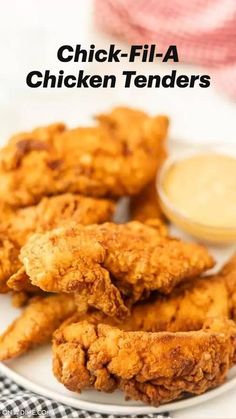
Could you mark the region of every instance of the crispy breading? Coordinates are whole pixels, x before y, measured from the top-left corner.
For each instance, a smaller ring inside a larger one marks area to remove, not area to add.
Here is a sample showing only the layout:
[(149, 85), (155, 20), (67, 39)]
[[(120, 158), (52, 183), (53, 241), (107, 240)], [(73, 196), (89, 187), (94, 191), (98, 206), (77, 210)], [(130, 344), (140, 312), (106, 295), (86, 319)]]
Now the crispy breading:
[(31, 301), (22, 313), (8, 328), (0, 338), (0, 361), (13, 358), (19, 356), (33, 347), (50, 341), (52, 334), (66, 318), (70, 316), (75, 312), (76, 308), (73, 296), (69, 295), (52, 295), (54, 296), (39, 297)]
[(167, 224), (167, 220), (161, 209), (159, 199), (155, 185), (155, 181), (152, 181), (139, 192), (139, 194), (131, 197), (130, 202), (130, 218), (133, 220), (139, 221), (151, 226), (155, 226), (159, 228), (160, 234), (167, 235), (168, 231)]
[(230, 304), (231, 316), (236, 322), (236, 252), (231, 258), (228, 263), (226, 263), (220, 273), (220, 277), (223, 277), (225, 283), (227, 288), (228, 294), (230, 297)]
[(224, 283), (212, 278), (201, 279), (195, 280), (168, 296), (159, 296), (152, 302), (147, 302), (135, 307), (130, 318), (128, 318), (124, 328), (127, 330), (136, 330), (159, 331), (191, 331), (201, 329), (206, 318), (211, 317), (229, 317), (229, 300)]
[(67, 130), (62, 127), (58, 130), (51, 130), (48, 136), (48, 127), (39, 129), (30, 133), (19, 135), (0, 151), (0, 191), (1, 201), (19, 207), (31, 205), (39, 202), (42, 197), (60, 194), (66, 192), (81, 193), (85, 195), (98, 197), (131, 195), (139, 192), (155, 175), (158, 164), (158, 157), (161, 153), (168, 126), (168, 120), (164, 116), (150, 117), (143, 112), (126, 108), (116, 108), (109, 114), (99, 117), (96, 126)]
[(130, 212), (131, 218), (138, 221), (145, 222), (149, 219), (155, 219), (155, 218), (159, 219), (164, 223), (168, 222), (167, 221), (162, 211), (157, 191), (155, 184), (155, 181), (152, 181), (142, 189), (138, 195), (132, 197), (130, 203)]
[(44, 197), (37, 205), (23, 208), (15, 209), (6, 206), (1, 209), (2, 220), (0, 223), (0, 231), (5, 232), (9, 239), (16, 241), (19, 245), (23, 245), (31, 233), (38, 232), (47, 231), (56, 227), (69, 220), (85, 225), (96, 223), (100, 223), (111, 220), (114, 212), (115, 206), (113, 201), (105, 199), (99, 199), (87, 197), (80, 195), (67, 193), (58, 196)]
[(13, 274), (7, 282), (7, 287), (8, 285), (9, 289), (14, 291), (15, 292), (23, 292), (23, 291), (31, 293), (36, 293), (36, 295), (39, 291), (43, 291), (38, 287), (36, 286), (31, 283), (29, 278), (25, 271), (24, 267), (20, 266), (20, 267), (17, 272)]
[(135, 304), (130, 310), (130, 314), (124, 321), (117, 318), (112, 318), (97, 310), (90, 310), (86, 313), (81, 314), (77, 313), (67, 322), (77, 322), (86, 320), (96, 325), (102, 323), (118, 327), (123, 330), (128, 331), (145, 331), (150, 332), (169, 331), (173, 332), (184, 331), (195, 331), (201, 329), (206, 318), (218, 317), (223, 318), (231, 318), (231, 299), (227, 291), (224, 281), (215, 277), (197, 278), (192, 282), (180, 287), (167, 296), (156, 295), (140, 303)]
[(94, 388), (101, 391), (111, 392), (118, 388), (122, 389), (127, 397), (157, 406), (162, 403), (177, 399), (189, 394), (200, 394), (219, 385), (224, 381), (229, 368), (235, 363), (236, 335), (236, 328), (234, 323), (226, 320), (215, 320), (212, 325), (208, 323), (205, 329), (200, 331), (175, 333), (167, 332), (152, 333), (144, 332), (128, 332), (103, 324), (95, 325), (88, 322), (82, 322), (63, 326), (55, 332), (53, 342), (53, 370), (56, 378), (70, 390), (79, 392), (87, 388)]
[(24, 208), (14, 209), (7, 206), (2, 206), (0, 211), (1, 215), (0, 230), (0, 234), (3, 238), (0, 244), (1, 265), (0, 268), (0, 292), (5, 292), (9, 291), (10, 282), (7, 287), (6, 282), (10, 276), (14, 274), (20, 266), (18, 258), (20, 247), (25, 244), (28, 237), (33, 233), (37, 231), (47, 231), (69, 220), (73, 220), (79, 223), (85, 224), (98, 223), (110, 220), (114, 212), (115, 205), (112, 200), (102, 199), (97, 199), (69, 193), (53, 197), (46, 197), (42, 199), (38, 205)]
[(7, 279), (12, 275), (19, 269), (21, 265), (19, 259), (18, 259), (20, 248), (18, 244), (8, 239), (5, 234), (0, 232), (0, 293), (4, 293), (9, 291), (9, 288), (6, 283)]
[[(70, 324), (86, 320), (96, 325), (100, 323), (104, 323), (118, 327), (123, 330), (130, 331), (146, 331), (150, 332), (165, 331), (190, 331), (201, 329), (206, 318), (216, 317), (226, 317), (230, 316), (230, 293), (227, 296), (224, 278), (219, 276), (214, 278), (202, 278), (198, 279), (193, 283), (180, 288), (174, 294), (167, 297), (158, 297), (151, 301), (147, 301), (141, 304), (138, 304), (132, 307), (131, 315), (124, 321), (108, 316), (97, 310), (93, 310), (83, 315), (76, 313), (64, 323)], [(19, 307), (28, 302), (32, 294), (19, 292), (14, 295), (14, 305)]]
[(148, 226), (155, 228), (157, 231), (158, 229), (159, 234), (164, 237), (169, 235), (168, 232), (168, 228), (166, 223), (162, 220), (158, 218), (148, 218), (144, 223)]
[[(128, 397), (156, 405), (182, 397), (184, 393), (199, 394), (221, 383), (224, 379), (228, 369), (236, 360), (236, 334), (235, 323), (223, 320), (233, 316), (234, 299), (233, 292), (236, 288), (236, 254), (215, 277), (198, 278), (192, 283), (183, 284), (169, 296), (163, 297), (159, 296), (153, 301), (148, 301), (133, 307), (129, 318), (122, 322), (95, 310), (82, 316), (77, 314), (67, 320), (55, 334), (54, 347), (54, 374), (69, 389), (79, 391), (87, 387), (93, 387), (105, 391), (111, 391), (118, 387), (125, 391)], [(223, 346), (219, 345), (218, 338), (225, 338)], [(101, 323), (111, 325), (108, 330)], [(173, 343), (170, 347), (169, 340)]]
[(102, 323), (118, 327), (123, 330), (130, 331), (145, 331), (149, 332), (168, 331), (174, 332), (181, 331), (193, 331), (201, 329), (206, 318), (216, 317), (230, 317), (230, 300), (223, 282), (220, 282), (215, 279), (198, 279), (179, 290), (175, 291), (171, 294), (167, 296), (157, 296), (135, 305), (130, 309), (131, 313), (126, 319), (122, 321), (116, 318), (112, 318), (96, 310), (90, 310), (86, 313), (82, 314), (77, 313), (70, 321), (74, 322), (87, 320), (94, 324)]
[(126, 331), (139, 331), (154, 332), (167, 331), (174, 332), (193, 331), (200, 330), (207, 319), (218, 318), (226, 318), (236, 320), (236, 306), (235, 302), (236, 282), (236, 254), (226, 264), (219, 273), (213, 276), (200, 277), (195, 279), (189, 283), (182, 284), (178, 287), (168, 296), (163, 296), (154, 293), (151, 298), (136, 304), (131, 308), (129, 317), (124, 320), (112, 318), (97, 310), (91, 309), (86, 313), (82, 314), (77, 312), (65, 322), (66, 325), (83, 321), (87, 321), (95, 325), (102, 323), (117, 327)]
[(80, 294), (82, 290), (93, 299), (92, 304), (109, 315), (127, 314), (119, 292), (134, 302), (138, 300), (151, 291), (157, 290), (165, 294), (169, 293), (181, 282), (195, 277), (214, 265), (213, 260), (205, 247), (195, 244), (185, 243), (180, 240), (160, 236), (154, 228), (138, 222), (132, 222), (121, 225), (110, 223), (89, 226), (75, 225), (56, 229), (44, 234), (34, 234), (21, 250), (20, 259), (33, 285), (37, 286), (46, 291), (59, 292), (72, 292)]

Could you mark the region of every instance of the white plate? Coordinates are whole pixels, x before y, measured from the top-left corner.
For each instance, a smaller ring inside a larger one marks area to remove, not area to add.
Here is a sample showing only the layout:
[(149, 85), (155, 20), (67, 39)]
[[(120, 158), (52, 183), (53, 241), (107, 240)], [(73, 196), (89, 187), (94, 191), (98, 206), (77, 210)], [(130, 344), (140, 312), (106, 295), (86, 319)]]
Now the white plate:
[[(42, 395), (73, 407), (99, 413), (123, 415), (157, 413), (176, 410), (199, 404), (211, 399), (223, 393), (236, 385), (236, 367), (231, 370), (225, 384), (218, 388), (210, 391), (202, 395), (171, 403), (156, 408), (132, 401), (125, 401), (122, 393), (118, 391), (112, 394), (101, 393), (94, 391), (86, 391), (79, 395), (65, 389), (54, 377), (51, 370), (51, 350), (49, 345), (32, 350), (20, 358), (0, 365), (0, 371), (20, 385), (31, 391)], [(14, 308), (10, 305), (9, 297), (4, 295), (0, 295), (0, 317), (1, 321), (0, 328), (0, 333), (8, 326), (18, 313), (18, 310)]]
[[(20, 358), (0, 365), (0, 371), (20, 385), (31, 391), (42, 395), (73, 407), (90, 411), (109, 414), (124, 415), (158, 413), (176, 410), (199, 404), (218, 396), (236, 385), (236, 367), (230, 371), (228, 378), (225, 384), (202, 395), (192, 397), (179, 401), (170, 403), (156, 408), (137, 402), (125, 400), (122, 393), (119, 390), (112, 394), (101, 393), (93, 390), (85, 391), (80, 395), (69, 391), (55, 379), (52, 372), (51, 363), (52, 359), (50, 345), (32, 350)], [(0, 332), (1, 334), (17, 315), (20, 311), (11, 306), (10, 299), (8, 295), (0, 295)], [(226, 248), (211, 248), (210, 250), (213, 254), (218, 262), (216, 270), (229, 258), (234, 251), (235, 246), (230, 246)], [(116, 217), (118, 221), (126, 218), (125, 213), (125, 199), (119, 207)], [(185, 239), (194, 240), (187, 236), (176, 228), (172, 227), (171, 234)]]

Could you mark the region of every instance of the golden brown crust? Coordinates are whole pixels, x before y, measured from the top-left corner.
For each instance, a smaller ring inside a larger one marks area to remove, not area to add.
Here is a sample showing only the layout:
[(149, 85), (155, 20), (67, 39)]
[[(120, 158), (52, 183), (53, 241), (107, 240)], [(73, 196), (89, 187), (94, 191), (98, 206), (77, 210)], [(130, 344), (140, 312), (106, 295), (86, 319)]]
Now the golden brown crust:
[(158, 218), (147, 218), (144, 223), (148, 226), (155, 228), (157, 231), (158, 229), (159, 235), (160, 235), (164, 237), (168, 236), (168, 227), (167, 225), (162, 219)]
[(30, 349), (30, 348), (50, 341), (52, 334), (61, 323), (75, 312), (76, 308), (74, 301), (73, 296), (69, 295), (54, 295), (56, 296), (39, 297), (31, 301), (24, 311), (22, 313), (8, 328), (0, 338), (0, 361), (13, 358), (19, 356)]
[(68, 193), (56, 197), (43, 198), (38, 205), (24, 208), (15, 209), (2, 205), (0, 212), (2, 220), (0, 223), (0, 234), (3, 238), (0, 247), (0, 254), (1, 258), (0, 269), (0, 292), (8, 292), (11, 280), (7, 287), (6, 283), (7, 279), (16, 272), (20, 265), (18, 258), (20, 248), (31, 234), (37, 231), (46, 231), (62, 224), (69, 220), (73, 220), (79, 223), (85, 224), (98, 223), (110, 220), (114, 212), (114, 202), (104, 199), (96, 199)]
[[(116, 288), (116, 300), (121, 305), (120, 295), (118, 289), (126, 296), (136, 301), (148, 292), (155, 290), (168, 294), (178, 284), (183, 281), (194, 277), (213, 265), (213, 261), (206, 248), (198, 245), (185, 243), (179, 240), (161, 237), (155, 229), (138, 222), (132, 222), (120, 225), (109, 223), (87, 226), (71, 225), (67, 227), (56, 229), (44, 234), (34, 234), (21, 250), (20, 258), (33, 285), (38, 286), (45, 291), (60, 292), (80, 292), (85, 288), (90, 292), (92, 287), (98, 296), (97, 289), (104, 289), (103, 299), (110, 305)], [(104, 302), (103, 309), (106, 314), (116, 315), (115, 310), (111, 313)]]
[(234, 295), (232, 291), (236, 289), (236, 258), (234, 255), (229, 262), (225, 265), (217, 275), (200, 278), (196, 278), (193, 282), (183, 284), (175, 289), (170, 295), (166, 296), (156, 295), (149, 299), (135, 305), (131, 308), (129, 317), (122, 321), (116, 318), (112, 318), (97, 310), (90, 310), (86, 313), (82, 314), (78, 312), (64, 323), (66, 325), (83, 321), (87, 321), (95, 325), (102, 323), (117, 327), (122, 330), (127, 331), (135, 331), (158, 332), (162, 331), (177, 332), (195, 331), (201, 329), (208, 319), (217, 318), (222, 319), (226, 318), (235, 320), (235, 304)]
[(116, 318), (112, 318), (96, 310), (91, 310), (84, 314), (77, 313), (74, 317), (68, 320), (68, 322), (76, 322), (86, 320), (96, 325), (102, 323), (118, 327), (123, 330), (128, 331), (145, 331), (150, 332), (169, 331), (171, 332), (200, 330), (207, 318), (217, 317), (222, 318), (231, 318), (230, 312), (231, 300), (227, 292), (224, 282), (214, 278), (199, 279), (175, 291), (167, 296), (157, 296), (135, 305), (131, 308), (130, 314), (126, 319), (122, 321)]
[(189, 283), (185, 283), (176, 288), (171, 294), (166, 296), (154, 295), (149, 299), (135, 305), (131, 308), (129, 317), (122, 321), (116, 318), (112, 318), (96, 310), (91, 310), (84, 314), (77, 313), (71, 318), (67, 320), (66, 324), (75, 323), (86, 320), (95, 325), (102, 323), (117, 327), (126, 331), (139, 331), (154, 332), (165, 331), (174, 332), (193, 331), (200, 330), (207, 319), (215, 318), (227, 318), (235, 320), (235, 303), (233, 289), (236, 289), (236, 260), (235, 255), (222, 269), (217, 275), (199, 278)]
[(132, 310), (131, 315), (126, 321), (118, 326), (125, 330), (143, 330), (152, 332), (163, 331), (167, 330), (172, 332), (183, 331), (191, 331), (201, 329), (206, 318), (216, 317), (225, 318), (230, 317), (230, 297), (227, 292), (225, 283), (217, 278), (212, 277), (195, 279), (193, 282), (183, 285), (168, 296), (158, 296), (151, 301), (147, 301), (141, 304), (137, 304)]
[(5, 293), (9, 291), (9, 288), (6, 283), (7, 279), (17, 271), (21, 266), (20, 262), (18, 258), (20, 250), (18, 243), (12, 241), (7, 238), (6, 234), (0, 232), (0, 293)]
[[(154, 300), (133, 307), (129, 318), (122, 322), (114, 318), (110, 318), (95, 310), (83, 315), (76, 314), (67, 320), (55, 334), (54, 345), (54, 372), (59, 381), (74, 392), (90, 387), (105, 391), (112, 391), (119, 387), (129, 398), (156, 405), (181, 398), (187, 394), (200, 394), (220, 384), (224, 379), (228, 370), (236, 361), (236, 324), (226, 319), (232, 316), (232, 291), (236, 284), (236, 259), (234, 256), (215, 277), (199, 278), (193, 283), (183, 284), (168, 297), (158, 297)], [(101, 323), (106, 323), (107, 327)]]
[(17, 272), (13, 274), (7, 282), (7, 286), (8, 286), (10, 290), (12, 290), (16, 292), (23, 292), (23, 291), (32, 293), (36, 293), (40, 291), (40, 288), (36, 286), (31, 283), (29, 278), (25, 271), (24, 267), (20, 266), (20, 267)]
[(1, 206), (1, 214), (2, 220), (0, 223), (0, 231), (4, 232), (10, 240), (13, 240), (19, 244), (19, 246), (24, 244), (29, 235), (38, 231), (47, 231), (56, 227), (69, 220), (85, 225), (96, 223), (100, 223), (111, 220), (114, 212), (115, 206), (114, 202), (110, 200), (92, 198), (74, 194), (67, 193), (58, 196), (50, 197), (44, 197), (37, 205), (24, 208), (15, 209), (5, 206)]
[[(112, 316), (116, 315), (122, 317), (126, 316), (128, 311), (124, 304), (119, 291), (112, 283), (108, 271), (102, 267), (106, 251), (97, 240), (83, 235), (77, 238), (73, 228), (69, 228), (67, 235), (58, 237), (56, 232), (64, 231), (64, 229), (53, 230), (56, 234), (51, 236), (48, 242), (48, 236), (40, 235), (34, 235), (28, 243), (30, 247), (26, 246), (22, 248), (22, 262), (24, 265), (32, 262), (37, 272), (35, 280), (31, 275), (31, 269), (30, 271), (24, 266), (32, 284), (38, 286), (45, 291), (62, 292), (77, 292), (79, 297), (78, 306), (79, 310), (86, 310), (84, 303), (88, 304), (90, 303)], [(18, 281), (18, 273), (8, 281), (16, 290), (16, 285)], [(40, 238), (44, 239), (45, 236), (46, 243), (35, 243), (34, 239)], [(45, 260), (44, 255), (45, 250), (44, 245), (47, 243), (47, 250), (49, 259)], [(49, 266), (41, 269), (40, 264), (45, 262), (47, 265), (47, 260), (49, 261)], [(64, 247), (67, 243), (69, 248)], [(22, 271), (23, 277), (26, 273)], [(39, 256), (40, 261), (36, 261)]]
[(128, 397), (158, 406), (159, 404), (183, 397), (186, 393), (195, 394), (200, 394), (211, 388), (215, 387), (223, 382), (229, 369), (235, 361), (236, 337), (236, 330), (234, 322), (214, 320), (212, 330), (210, 324), (203, 330), (194, 332), (178, 333), (162, 332), (158, 333), (136, 332), (125, 332), (113, 327), (104, 324), (94, 325), (85, 321), (64, 326), (55, 332), (53, 342), (53, 351), (54, 355), (53, 368), (56, 378), (70, 390), (79, 392), (84, 389), (91, 388), (108, 392), (121, 388)]
[(228, 294), (230, 297), (230, 306), (231, 316), (236, 322), (236, 253), (234, 253), (232, 257), (230, 259), (224, 266), (220, 272), (220, 277), (222, 277), (226, 286)]
[(168, 122), (167, 118), (163, 116), (151, 118), (142, 112), (125, 108), (116, 108), (111, 113), (99, 118), (98, 126), (68, 130), (64, 129), (42, 136), (35, 132), (47, 131), (47, 127), (25, 135), (21, 135), (0, 151), (0, 192), (1, 200), (13, 206), (25, 206), (35, 204), (44, 196), (56, 195), (66, 192), (81, 193), (85, 195), (98, 197), (131, 195), (139, 192), (141, 188), (153, 178), (157, 169), (159, 155), (162, 149), (167, 130)]
[(145, 222), (149, 219), (157, 219), (161, 220), (164, 225), (167, 221), (163, 213), (161, 208), (157, 191), (154, 180), (147, 185), (143, 188), (139, 194), (131, 198), (130, 206), (130, 210), (131, 218), (138, 221)]

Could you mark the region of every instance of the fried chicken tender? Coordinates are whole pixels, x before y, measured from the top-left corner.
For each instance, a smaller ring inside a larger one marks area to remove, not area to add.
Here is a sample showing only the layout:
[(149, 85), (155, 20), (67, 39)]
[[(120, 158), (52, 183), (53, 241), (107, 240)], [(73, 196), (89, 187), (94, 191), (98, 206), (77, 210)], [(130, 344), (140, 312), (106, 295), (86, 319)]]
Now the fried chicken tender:
[(53, 370), (56, 378), (70, 390), (78, 392), (84, 389), (91, 388), (107, 392), (111, 392), (118, 388), (124, 391), (126, 397), (148, 403), (156, 406), (182, 397), (187, 394), (200, 394), (219, 385), (224, 381), (229, 368), (235, 363), (236, 337), (236, 328), (235, 323), (228, 320), (215, 320), (207, 324), (202, 331), (172, 333), (168, 332), (151, 333), (145, 332), (128, 332), (103, 324), (95, 325), (85, 321), (63, 326), (55, 332), (53, 342)]
[(229, 261), (229, 262), (225, 264), (220, 273), (220, 277), (223, 279), (227, 289), (228, 294), (230, 298), (230, 308), (231, 316), (236, 322), (236, 252)]
[(7, 282), (7, 286), (12, 290), (15, 292), (27, 292), (31, 294), (36, 294), (41, 291), (39, 287), (35, 286), (31, 283), (29, 278), (25, 271), (24, 267), (21, 266), (15, 274), (13, 274)]
[(18, 258), (20, 250), (20, 248), (18, 244), (6, 238), (6, 235), (0, 232), (0, 293), (4, 293), (9, 291), (9, 288), (6, 283), (7, 279), (15, 272), (20, 268), (21, 264)]
[(143, 112), (126, 108), (116, 108), (109, 114), (98, 117), (96, 126), (69, 130), (60, 125), (38, 129), (30, 133), (22, 134), (15, 137), (0, 152), (0, 191), (1, 201), (15, 207), (27, 206), (38, 203), (43, 196), (57, 195), (66, 192), (80, 193), (84, 195), (99, 197), (131, 195), (139, 192), (155, 175), (158, 164), (158, 157), (162, 150), (168, 127), (168, 119), (164, 116), (150, 117)]
[[(68, 325), (87, 320), (90, 324), (97, 325), (102, 323), (117, 327), (122, 330), (127, 331), (137, 331), (156, 332), (163, 331), (176, 332), (193, 331), (200, 330), (207, 319), (218, 318), (231, 318), (236, 320), (235, 313), (236, 306), (232, 290), (236, 293), (236, 256), (234, 256), (217, 275), (211, 277), (199, 278), (192, 283), (184, 284), (176, 289), (171, 295), (163, 297), (159, 295), (142, 303), (139, 303), (132, 307), (130, 316), (122, 321), (119, 319), (108, 316), (97, 310), (91, 310), (85, 314), (81, 314), (76, 312), (64, 322), (64, 327)], [(30, 299), (30, 294), (18, 292), (15, 296), (15, 305), (20, 306)]]
[(142, 304), (136, 305), (133, 310), (131, 315), (124, 324), (121, 325), (122, 329), (129, 330), (144, 330), (152, 332), (168, 330), (172, 332), (183, 331), (192, 331), (201, 329), (206, 318), (216, 317), (225, 318), (229, 317), (230, 305), (229, 297), (224, 282), (213, 278), (201, 278), (196, 280), (181, 287), (170, 295), (166, 296), (158, 296), (152, 302), (148, 301)]
[[(77, 313), (69, 320), (67, 324), (88, 320), (86, 321), (95, 325), (102, 323), (117, 327), (126, 331), (142, 331), (151, 332), (168, 331), (172, 332), (185, 331), (195, 331), (201, 329), (206, 319), (215, 317), (236, 319), (232, 312), (232, 297), (227, 291), (227, 287), (223, 277), (207, 277), (195, 279), (192, 283), (185, 284), (172, 292), (170, 295), (166, 296), (157, 295), (143, 302), (135, 304), (131, 309), (130, 315), (124, 320), (112, 318), (97, 310), (90, 310), (84, 314)], [(235, 290), (236, 288), (236, 278), (235, 280)]]
[(160, 204), (159, 199), (155, 185), (155, 181), (153, 181), (143, 188), (143, 190), (137, 195), (132, 197), (130, 201), (130, 215), (132, 220), (140, 221), (148, 225), (153, 226), (159, 226), (160, 234), (167, 235), (167, 220), (162, 212)]
[(131, 202), (130, 207), (131, 218), (138, 221), (145, 222), (149, 219), (160, 219), (164, 224), (167, 221), (162, 211), (159, 200), (154, 180), (152, 182), (145, 186), (138, 195), (131, 198)]
[(38, 297), (31, 301), (19, 317), (10, 325), (6, 331), (0, 338), (0, 359), (1, 361), (19, 356), (33, 347), (42, 344), (49, 342), (53, 333), (60, 325), (63, 321), (75, 312), (76, 308), (73, 296), (69, 295), (52, 295), (54, 296)]
[[(132, 307), (130, 316), (123, 321), (106, 315), (100, 311), (94, 309), (85, 314), (78, 313), (74, 307), (72, 318), (68, 313), (68, 319), (64, 322), (63, 327), (76, 323), (86, 321), (94, 325), (102, 323), (117, 327), (122, 330), (127, 331), (136, 331), (157, 332), (161, 331), (178, 332), (200, 330), (203, 326), (207, 319), (218, 318), (231, 318), (235, 319), (233, 308), (236, 309), (232, 290), (236, 291), (236, 255), (223, 268), (218, 275), (213, 277), (199, 278), (192, 283), (188, 284), (184, 284), (177, 289), (169, 296), (164, 297), (159, 295), (142, 303), (139, 303)], [(41, 297), (37, 300), (33, 298), (31, 293), (30, 307), (32, 306), (35, 313), (36, 313), (35, 307), (44, 307), (44, 301), (49, 302), (51, 307), (55, 303), (55, 298)], [(24, 304), (25, 300), (30, 298), (30, 294), (18, 292), (15, 297), (17, 306)], [(34, 333), (28, 336), (28, 344), (30, 348), (34, 344)], [(23, 313), (21, 316), (24, 322), (25, 315)], [(67, 298), (73, 298), (69, 294)], [(41, 304), (34, 304), (38, 301)], [(17, 323), (21, 322), (18, 318)]]
[(38, 289), (37, 292), (21, 291), (13, 291), (11, 294), (11, 302), (13, 307), (17, 308), (21, 308), (25, 306), (31, 302), (35, 297), (49, 295), (42, 291), (43, 290)]
[[(206, 319), (215, 317), (236, 319), (232, 312), (232, 307), (233, 301), (232, 296), (228, 291), (226, 279), (220, 272), (217, 276), (199, 278), (189, 283), (184, 284), (176, 288), (171, 295), (165, 296), (158, 295), (150, 301), (146, 301), (142, 304), (137, 304), (132, 310), (131, 316), (124, 322), (118, 326), (125, 330), (143, 330), (152, 332), (161, 331), (169, 331), (173, 332), (182, 331), (191, 331), (201, 329)], [(236, 289), (236, 264), (230, 274), (235, 278), (234, 284)], [(101, 322), (108, 323), (104, 319)]]
[(67, 193), (58, 196), (48, 197), (44, 197), (37, 205), (23, 208), (13, 209), (9, 207), (2, 208), (1, 212), (2, 220), (0, 223), (0, 231), (6, 232), (8, 238), (15, 241), (22, 246), (31, 233), (38, 232), (47, 231), (56, 227), (64, 222), (74, 220), (78, 223), (85, 225), (96, 223), (102, 223), (111, 219), (114, 213), (115, 205), (113, 201), (105, 199), (97, 199), (74, 194)]
[(97, 310), (91, 310), (83, 314), (77, 313), (67, 322), (77, 322), (86, 320), (96, 325), (102, 323), (117, 327), (126, 331), (144, 331), (151, 332), (168, 331), (172, 332), (201, 330), (206, 318), (218, 317), (221, 318), (230, 318), (230, 298), (226, 291), (226, 287), (223, 281), (218, 281), (217, 278), (200, 278), (166, 296), (157, 296), (140, 303), (135, 304), (131, 309), (131, 313), (124, 321), (117, 318), (112, 318)]
[[(8, 292), (10, 283), (6, 285), (8, 278), (16, 272), (20, 267), (20, 263), (18, 259), (20, 248), (31, 234), (37, 231), (47, 231), (69, 220), (74, 220), (79, 223), (86, 224), (98, 223), (110, 220), (114, 212), (115, 206), (111, 200), (103, 199), (96, 199), (68, 193), (53, 197), (46, 197), (42, 199), (38, 205), (24, 208), (13, 209), (8, 206), (3, 206), (0, 210), (1, 215), (0, 230), (0, 237), (2, 237), (0, 244), (0, 254), (1, 258), (0, 267), (0, 292)], [(21, 290), (26, 288), (21, 287)]]
[[(44, 127), (40, 127), (35, 129), (31, 132), (22, 132), (11, 137), (8, 143), (9, 146), (13, 146), (17, 144), (19, 141), (26, 140), (26, 141), (34, 139), (37, 141), (50, 142), (53, 137), (54, 136), (61, 133), (66, 130), (66, 125), (60, 122), (58, 122)], [(20, 159), (20, 152), (24, 150), (19, 149), (18, 152), (18, 156)], [(11, 150), (9, 147), (9, 160), (11, 156)], [(32, 143), (26, 143), (26, 147), (28, 146), (27, 145)]]
[(37, 294), (41, 292), (45, 292), (40, 289), (40, 288), (32, 284), (28, 276), (25, 271), (24, 267), (22, 266), (21, 265), (17, 272), (13, 274), (7, 282), (7, 285), (12, 292), (26, 292), (32, 294)]
[(133, 306), (129, 317), (122, 321), (116, 318), (112, 318), (97, 310), (91, 309), (86, 314), (76, 313), (64, 323), (66, 325), (83, 321), (87, 321), (95, 325), (102, 323), (117, 327), (126, 331), (138, 331), (155, 332), (166, 331), (173, 332), (194, 331), (202, 329), (206, 319), (219, 318), (227, 318), (236, 321), (236, 302), (235, 298), (236, 290), (236, 253), (217, 275), (197, 278), (192, 282), (182, 284), (173, 291), (170, 295), (164, 296), (157, 294), (146, 300)]
[(121, 225), (110, 223), (89, 226), (73, 225), (56, 229), (44, 234), (34, 234), (21, 250), (20, 259), (32, 284), (37, 286), (45, 291), (54, 292), (72, 292), (84, 297), (84, 300), (112, 316), (121, 316), (128, 313), (120, 294), (134, 302), (154, 290), (166, 294), (170, 293), (178, 284), (194, 277), (213, 266), (213, 260), (206, 248), (199, 245), (186, 243), (179, 240), (160, 236), (154, 228), (138, 222), (132, 222)]

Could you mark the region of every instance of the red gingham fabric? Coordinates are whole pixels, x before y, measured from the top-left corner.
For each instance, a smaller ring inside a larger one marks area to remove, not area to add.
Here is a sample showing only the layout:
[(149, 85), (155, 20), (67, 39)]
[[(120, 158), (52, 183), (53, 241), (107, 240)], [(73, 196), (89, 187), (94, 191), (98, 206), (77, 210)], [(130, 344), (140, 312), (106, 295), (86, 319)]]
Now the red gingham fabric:
[(205, 66), (212, 69), (216, 79), (226, 91), (236, 99), (236, 0), (95, 0), (95, 12), (96, 20), (100, 28), (126, 40), (130, 43), (154, 43), (161, 51), (165, 51), (168, 46), (174, 44), (178, 47), (180, 61)]

